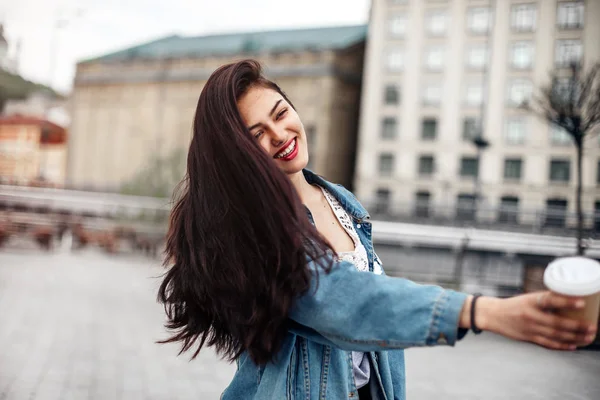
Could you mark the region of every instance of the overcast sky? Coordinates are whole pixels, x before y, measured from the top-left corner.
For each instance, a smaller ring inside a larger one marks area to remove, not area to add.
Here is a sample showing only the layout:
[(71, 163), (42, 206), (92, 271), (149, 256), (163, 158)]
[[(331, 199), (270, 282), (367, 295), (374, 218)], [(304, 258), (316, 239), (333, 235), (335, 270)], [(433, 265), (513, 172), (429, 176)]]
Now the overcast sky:
[[(5, 35), (14, 53), (17, 41), (21, 41), (19, 72), (28, 79), (47, 84), (52, 80), (53, 86), (62, 91), (68, 91), (71, 86), (75, 63), (80, 60), (172, 34), (191, 35), (237, 31), (367, 23), (370, 0), (298, 0), (294, 1), (254, 0), (25, 0), (0, 0), (0, 20), (5, 26)], [(55, 72), (52, 72), (52, 52), (56, 55)]]

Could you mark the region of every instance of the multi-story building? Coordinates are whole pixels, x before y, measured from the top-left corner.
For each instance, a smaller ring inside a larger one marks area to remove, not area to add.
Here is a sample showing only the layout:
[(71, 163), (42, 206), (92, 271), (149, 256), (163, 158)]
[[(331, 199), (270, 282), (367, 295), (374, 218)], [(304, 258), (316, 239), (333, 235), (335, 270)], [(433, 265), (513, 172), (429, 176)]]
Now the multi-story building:
[[(536, 0), (374, 0), (372, 4), (365, 62), (355, 189), (359, 198), (391, 213), (451, 217), (460, 216), (473, 217), (473, 210), (460, 205), (471, 202), (478, 192), (483, 208), (519, 212), (496, 212), (485, 217), (496, 220), (519, 219), (523, 223), (535, 223), (539, 215), (535, 210), (553, 210), (559, 213), (545, 215), (547, 224), (563, 224), (565, 213), (575, 211), (576, 151), (566, 133), (555, 129), (523, 108), (521, 104), (550, 82), (550, 73), (556, 69), (561, 76), (569, 76), (569, 63), (578, 61), (586, 68), (600, 60), (600, 23), (600, 1)], [(583, 163), (583, 209), (589, 213), (600, 208), (600, 141), (590, 139), (586, 144)], [(490, 145), (479, 155), (473, 141), (480, 133)]]
[(254, 58), (262, 62), (267, 76), (276, 81), (289, 96), (301, 115), (309, 140), (312, 169), (334, 181), (351, 186), (354, 167), (366, 25), (229, 34), (197, 37), (172, 36), (79, 63), (77, 67), (72, 98), (72, 121), (69, 147), (68, 180), (70, 185), (116, 190), (148, 165), (153, 158), (166, 156), (179, 149), (187, 150), (191, 138), (192, 124), (198, 97), (208, 77), (220, 65), (244, 58)]

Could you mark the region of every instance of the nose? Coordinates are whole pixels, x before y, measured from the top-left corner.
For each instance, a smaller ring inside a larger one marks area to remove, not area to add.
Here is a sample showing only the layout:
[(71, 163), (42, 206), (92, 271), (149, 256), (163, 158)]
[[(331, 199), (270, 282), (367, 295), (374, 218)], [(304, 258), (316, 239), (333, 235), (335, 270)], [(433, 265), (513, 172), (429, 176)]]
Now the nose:
[(287, 138), (287, 134), (285, 130), (285, 129), (280, 128), (276, 128), (272, 130), (271, 135), (271, 142), (273, 146), (277, 148), (278, 147), (284, 144)]

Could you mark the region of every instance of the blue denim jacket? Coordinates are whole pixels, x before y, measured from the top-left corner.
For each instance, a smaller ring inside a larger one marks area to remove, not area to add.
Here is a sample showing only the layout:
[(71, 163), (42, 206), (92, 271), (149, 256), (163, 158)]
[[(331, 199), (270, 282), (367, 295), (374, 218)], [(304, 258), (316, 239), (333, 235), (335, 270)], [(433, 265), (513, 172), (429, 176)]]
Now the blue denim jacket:
[[(326, 400), (357, 399), (358, 395), (353, 376), (351, 351), (367, 352), (372, 364), (370, 380), (375, 382), (377, 389), (376, 397), (382, 400), (405, 400), (405, 377), (404, 348), (420, 346), (454, 345), (457, 339), (459, 315), (467, 295), (435, 286), (417, 284), (406, 279), (390, 277), (380, 274), (359, 272), (351, 263), (339, 262), (328, 275), (319, 270), (317, 287), (314, 278), (311, 288), (296, 301), (289, 314), (291, 327), (280, 350), (276, 356), (276, 361), (263, 366), (256, 365), (245, 352), (236, 360), (237, 370), (232, 381), (221, 396), (223, 400), (265, 399), (290, 400)], [(321, 186), (334, 195), (354, 220), (356, 229), (368, 254), (370, 272), (381, 265), (373, 249), (371, 225), (368, 214), (351, 192), (340, 186), (328, 182), (306, 169), (304, 173), (309, 183)], [(316, 266), (308, 264), (314, 274)]]

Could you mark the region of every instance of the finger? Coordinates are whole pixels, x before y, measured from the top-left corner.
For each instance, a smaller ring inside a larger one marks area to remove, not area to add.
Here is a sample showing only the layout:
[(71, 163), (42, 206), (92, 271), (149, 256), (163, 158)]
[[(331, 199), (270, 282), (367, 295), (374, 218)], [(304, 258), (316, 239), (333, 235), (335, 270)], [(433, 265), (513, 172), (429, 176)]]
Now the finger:
[(541, 295), (540, 300), (540, 304), (541, 308), (546, 309), (582, 309), (585, 305), (585, 300), (580, 297), (574, 297), (564, 296), (551, 292), (546, 292)]
[(534, 321), (534, 325), (530, 327), (532, 333), (544, 336), (549, 340), (558, 341), (570, 344), (585, 345), (593, 342), (596, 334), (596, 326), (592, 327), (589, 323), (562, 317), (546, 313), (536, 313), (533, 318), (538, 320)]
[(528, 319), (535, 325), (537, 325), (555, 329), (561, 331), (592, 334), (596, 332), (596, 326), (588, 322), (568, 318), (558, 315), (540, 311), (541, 310), (534, 310), (528, 314)]
[(594, 336), (585, 332), (577, 332), (560, 330), (551, 327), (539, 325), (536, 330), (538, 335), (545, 337), (550, 340), (555, 341), (561, 342), (565, 344), (579, 344), (579, 345), (591, 343), (594, 338)]
[(533, 342), (547, 348), (557, 350), (575, 350), (577, 345), (564, 343), (546, 338), (546, 337), (537, 335), (533, 338)]

